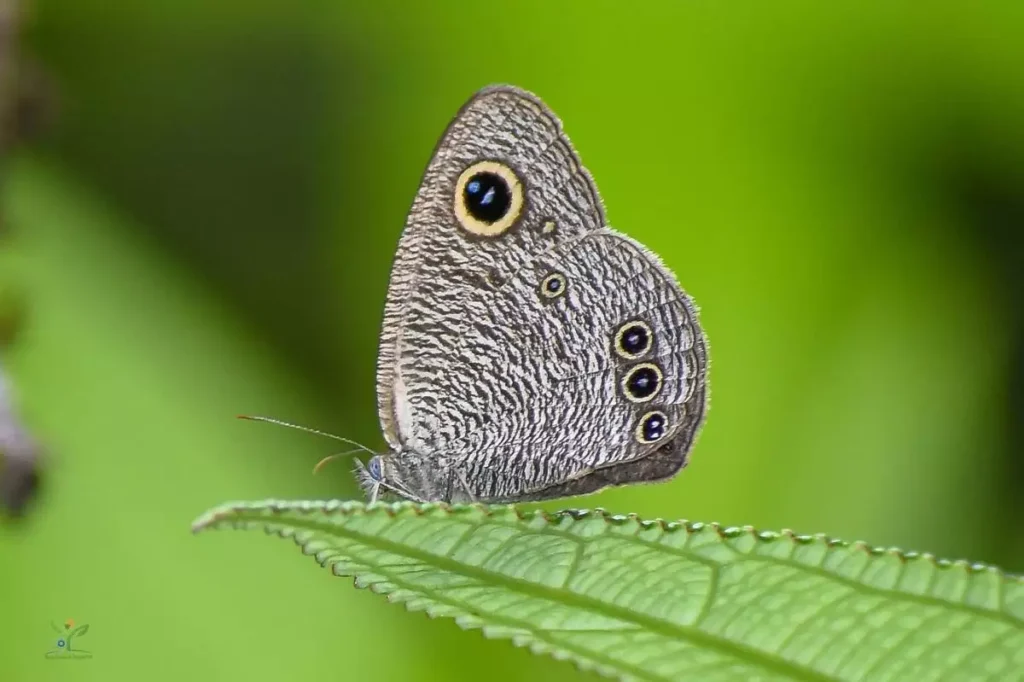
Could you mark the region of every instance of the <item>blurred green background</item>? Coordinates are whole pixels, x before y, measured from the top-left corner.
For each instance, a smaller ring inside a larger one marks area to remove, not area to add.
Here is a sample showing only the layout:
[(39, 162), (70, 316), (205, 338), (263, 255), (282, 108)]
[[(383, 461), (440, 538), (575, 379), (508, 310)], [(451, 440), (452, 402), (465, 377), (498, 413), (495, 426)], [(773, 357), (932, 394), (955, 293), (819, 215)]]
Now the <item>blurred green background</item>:
[[(712, 410), (687, 472), (669, 484), (622, 489), (544, 507), (601, 506), (620, 512), (817, 532), (1024, 569), (1024, 122), (1024, 3), (760, 2), (342, 2), (37, 0), (25, 29), (23, 50), (44, 68), (55, 96), (56, 117), (46, 133), (7, 159), (1, 205), (9, 231), (0, 247), (0, 279), (25, 295), (27, 311), (16, 341), (4, 354), (25, 423), (46, 447), (41, 493), (24, 517), (0, 522), (0, 681), (150, 679), (557, 680), (590, 678), (569, 667), (398, 608), (331, 576), (287, 544), (250, 534), (189, 535), (189, 523), (207, 507), (231, 499), (357, 497), (347, 463), (310, 475), (312, 464), (335, 449), (332, 442), (232, 417), (261, 412), (381, 446), (373, 393), (376, 340), (394, 247), (432, 146), (459, 105), (482, 85), (507, 81), (535, 91), (555, 109), (601, 188), (612, 224), (660, 252), (699, 304), (712, 348)], [(45, 661), (54, 639), (48, 623), (68, 618), (91, 628), (76, 644), (95, 653), (90, 661)]]

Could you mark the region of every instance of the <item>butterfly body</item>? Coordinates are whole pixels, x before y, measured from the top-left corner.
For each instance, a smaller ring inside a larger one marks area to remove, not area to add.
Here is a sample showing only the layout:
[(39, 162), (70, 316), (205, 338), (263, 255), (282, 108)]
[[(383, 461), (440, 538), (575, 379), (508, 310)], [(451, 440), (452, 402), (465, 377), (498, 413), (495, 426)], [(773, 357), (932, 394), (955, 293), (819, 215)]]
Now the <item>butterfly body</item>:
[(421, 501), (519, 502), (590, 493), (609, 486), (668, 479), (683, 467), (703, 421), (707, 403), (707, 346), (693, 304), (661, 261), (640, 243), (608, 227), (598, 191), (554, 115), (536, 96), (511, 86), (492, 86), (477, 93), (456, 115), (435, 150), (409, 214), (393, 265), (380, 341), (377, 388), (379, 416), (390, 452), (372, 459), (360, 478), (372, 499), (382, 491)]

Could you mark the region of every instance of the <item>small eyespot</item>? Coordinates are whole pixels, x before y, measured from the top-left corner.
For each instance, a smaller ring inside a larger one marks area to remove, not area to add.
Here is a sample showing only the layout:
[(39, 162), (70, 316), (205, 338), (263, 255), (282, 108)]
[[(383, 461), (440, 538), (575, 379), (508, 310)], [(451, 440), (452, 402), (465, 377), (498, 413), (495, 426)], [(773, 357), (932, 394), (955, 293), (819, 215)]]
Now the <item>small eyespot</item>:
[(624, 393), (630, 402), (641, 403), (650, 401), (658, 394), (662, 386), (663, 375), (659, 366), (653, 363), (642, 363), (631, 368), (624, 377), (621, 384)]
[(638, 442), (642, 444), (651, 444), (663, 439), (668, 432), (668, 417), (661, 411), (654, 410), (646, 413), (642, 416), (635, 430), (635, 437)]
[(548, 299), (554, 299), (565, 294), (567, 290), (567, 282), (565, 276), (560, 273), (555, 272), (546, 276), (542, 281), (540, 287), (540, 292), (542, 296)]
[(652, 348), (654, 335), (649, 325), (641, 320), (636, 320), (623, 324), (617, 331), (614, 342), (614, 350), (619, 356), (629, 360), (637, 359), (643, 356)]
[(463, 171), (455, 185), (454, 208), (456, 217), (462, 228), (473, 235), (485, 237), (498, 237), (512, 227), (521, 215), (524, 202), (523, 185), (514, 171), (507, 165), (494, 161), (482, 161), (473, 164)]

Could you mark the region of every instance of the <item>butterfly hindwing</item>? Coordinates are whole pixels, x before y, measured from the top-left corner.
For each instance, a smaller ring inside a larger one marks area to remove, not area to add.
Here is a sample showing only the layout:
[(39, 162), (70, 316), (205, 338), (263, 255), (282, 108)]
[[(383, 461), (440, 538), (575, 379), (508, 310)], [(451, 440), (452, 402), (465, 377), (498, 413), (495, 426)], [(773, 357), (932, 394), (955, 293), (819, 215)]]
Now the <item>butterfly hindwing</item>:
[[(706, 352), (692, 304), (660, 262), (636, 242), (607, 228), (539, 255), (503, 287), (476, 295), (481, 304), (466, 335), (437, 381), (449, 389), (449, 409), (458, 434), (438, 448), (465, 470), (479, 497), (521, 498), (557, 483), (576, 479), (593, 471), (646, 457), (667, 443), (703, 409), (703, 386)], [(614, 350), (619, 329), (641, 322), (650, 332), (650, 347), (636, 358), (624, 358)], [(654, 412), (663, 413), (666, 422), (663, 436), (647, 444), (636, 436), (643, 417)], [(630, 394), (627, 382), (638, 370), (649, 370), (658, 384), (652, 395)], [(564, 293), (550, 298), (540, 289), (553, 272), (564, 279)]]

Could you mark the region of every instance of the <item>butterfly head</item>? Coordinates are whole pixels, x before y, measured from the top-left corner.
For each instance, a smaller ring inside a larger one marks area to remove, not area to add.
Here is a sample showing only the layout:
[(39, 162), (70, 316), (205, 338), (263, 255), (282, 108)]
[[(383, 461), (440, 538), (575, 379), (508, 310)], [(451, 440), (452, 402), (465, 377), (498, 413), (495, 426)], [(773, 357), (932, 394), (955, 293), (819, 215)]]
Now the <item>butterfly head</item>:
[(372, 504), (384, 495), (394, 495), (404, 499), (420, 502), (426, 501), (421, 497), (411, 492), (404, 483), (398, 467), (398, 453), (389, 453), (384, 455), (376, 454), (364, 465), (361, 461), (357, 460), (356, 476), (367, 497), (368, 503)]

